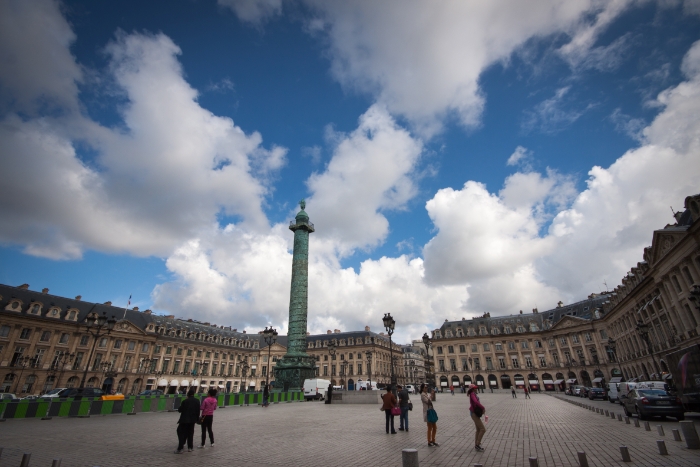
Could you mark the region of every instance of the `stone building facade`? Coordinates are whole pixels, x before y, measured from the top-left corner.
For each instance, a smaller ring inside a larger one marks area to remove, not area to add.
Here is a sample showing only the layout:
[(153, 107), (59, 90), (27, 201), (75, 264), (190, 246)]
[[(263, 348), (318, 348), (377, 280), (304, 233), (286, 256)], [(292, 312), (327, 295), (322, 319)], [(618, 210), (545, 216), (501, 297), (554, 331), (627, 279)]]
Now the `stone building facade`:
[[(603, 306), (604, 316), (600, 323), (615, 341), (615, 355), (626, 379), (671, 379), (666, 359), (667, 354), (700, 342), (700, 221), (700, 195), (686, 197), (684, 211), (675, 214), (676, 222), (653, 232), (651, 246), (644, 249), (643, 260), (630, 270)], [(648, 325), (650, 350), (637, 328), (639, 322)]]
[[(60, 387), (78, 387), (85, 375), (85, 387), (96, 387), (131, 394), (147, 389), (160, 389), (167, 393), (183, 392), (194, 385), (202, 392), (211, 386), (229, 392), (258, 389), (267, 381), (273, 381), (271, 369), (286, 352), (286, 336), (281, 336), (269, 349), (261, 334), (248, 334), (229, 327), (153, 314), (150, 310), (126, 309), (112, 306), (109, 302), (101, 304), (85, 302), (79, 296), (73, 299), (30, 290), (27, 284), (17, 287), (0, 285), (0, 391), (19, 395), (38, 394)], [(307, 336), (308, 353), (316, 359), (317, 374), (333, 379), (334, 384), (353, 385), (360, 380), (370, 378), (374, 381), (390, 382), (390, 356), (388, 336), (371, 332), (367, 329), (359, 332), (334, 332), (327, 334)], [(116, 323), (110, 333), (95, 338), (86, 331), (85, 323), (88, 316), (114, 317)], [(336, 343), (336, 356), (330, 356), (327, 344), (332, 341)], [(394, 356), (401, 356), (401, 346), (393, 344)], [(394, 370), (403, 379), (402, 365), (396, 365)], [(366, 354), (369, 350), (371, 357), (369, 368)]]

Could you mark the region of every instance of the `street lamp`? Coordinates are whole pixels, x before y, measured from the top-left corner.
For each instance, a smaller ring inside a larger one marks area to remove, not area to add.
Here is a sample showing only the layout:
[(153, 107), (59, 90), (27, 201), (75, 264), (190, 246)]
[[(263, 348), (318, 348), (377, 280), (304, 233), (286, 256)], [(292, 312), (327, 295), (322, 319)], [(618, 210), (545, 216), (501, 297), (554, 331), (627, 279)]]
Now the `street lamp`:
[(60, 351), (57, 355), (52, 365), (52, 370), (56, 370), (56, 366), (60, 366), (60, 370), (58, 379), (56, 382), (56, 387), (60, 387), (60, 381), (62, 377), (64, 370), (65, 364), (72, 363), (75, 357), (75, 353), (70, 353), (70, 354), (66, 351)]
[(415, 371), (416, 373), (415, 366), (415, 362), (416, 361), (412, 360), (409, 363), (409, 367), (411, 384), (415, 386), (417, 382), (415, 376)]
[(395, 325), (395, 321), (390, 314), (391, 313), (386, 313), (383, 318), (383, 323), (387, 332), (389, 336), (390, 342), (390, 348), (391, 370), (391, 383), (394, 393), (396, 390), (396, 377), (394, 373), (393, 347), (392, 339), (392, 335), (394, 331)]
[(659, 368), (659, 367), (654, 356), (650, 338), (649, 335), (649, 325), (642, 321), (638, 321), (636, 325), (637, 332), (638, 332), (641, 338), (645, 341), (647, 345), (648, 351), (651, 356), (655, 366), (655, 369)]
[[(573, 367), (575, 368), (578, 364), (576, 360), (572, 358), (571, 357), (568, 361), (567, 367), (568, 367), (569, 373), (567, 376), (570, 378), (568, 379), (572, 379), (576, 380), (578, 378), (571, 378), (570, 374), (571, 374), (572, 373), (571, 368)], [(569, 387), (571, 394), (569, 395), (574, 395), (572, 387), (573, 383), (569, 383)], [(573, 376), (576, 376), (575, 372)]]
[(240, 360), (240, 355), (239, 357), (241, 364), (241, 369), (243, 380), (243, 392), (247, 392), (247, 388), (246, 384), (247, 380), (247, 372), (249, 368), (250, 368), (247, 360), (247, 356), (246, 356), (241, 359)]
[(278, 333), (271, 325), (268, 329), (267, 325), (265, 329), (262, 333), (264, 340), (268, 346), (268, 362), (266, 376), (265, 385), (267, 386), (269, 382), (269, 375), (272, 370), (271, 351), (271, 345), (275, 343), (278, 335)]
[(612, 356), (612, 361), (616, 363), (616, 342), (611, 336), (608, 340), (607, 345), (611, 352)]
[(371, 370), (372, 356), (372, 352), (368, 350), (368, 351), (365, 352), (366, 356), (367, 364), (367, 368), (370, 386), (369, 387), (370, 391), (372, 389), (371, 380), (372, 375)]
[(28, 356), (24, 356), (17, 358), (14, 365), (16, 367), (20, 367), (21, 369), (19, 377), (18, 377), (14, 392), (16, 394), (17, 394), (18, 388), (24, 369), (28, 366), (32, 359)]
[(434, 375), (431, 371), (431, 367), (432, 363), (429, 357), (429, 350), (431, 345), (431, 341), (426, 331), (422, 337), (423, 342), (426, 350), (426, 355), (425, 359), (426, 365), (426, 383), (429, 383), (433, 388), (435, 384), (434, 379)]
[(102, 316), (95, 316), (95, 314), (90, 313), (85, 319), (86, 330), (94, 339), (89, 359), (85, 368), (79, 388), (79, 390), (83, 390), (88, 370), (92, 361), (95, 347), (99, 338), (105, 335), (109, 335), (113, 329), (116, 323), (114, 316), (108, 319), (105, 311)]
[(328, 351), (331, 357), (331, 369), (332, 369), (331, 373), (331, 377), (335, 376), (333, 373), (333, 368), (334, 370), (335, 364), (333, 363), (336, 352), (336, 345), (334, 340), (331, 340), (328, 345)]

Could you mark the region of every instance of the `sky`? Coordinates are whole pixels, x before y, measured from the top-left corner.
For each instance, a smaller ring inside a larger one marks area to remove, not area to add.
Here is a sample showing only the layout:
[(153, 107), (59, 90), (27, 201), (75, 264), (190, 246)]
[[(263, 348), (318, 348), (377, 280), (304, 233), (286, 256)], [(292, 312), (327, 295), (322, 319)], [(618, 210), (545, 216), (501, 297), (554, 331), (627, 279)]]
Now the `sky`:
[(0, 283), (50, 289), (51, 294), (144, 309), (256, 332), (268, 325), (287, 332), (293, 234), (288, 228), (302, 198), (316, 230), (310, 238), (308, 327), (312, 334), (334, 329), (383, 331), (382, 316), (389, 312), (396, 320), (396, 341), (416, 339), (446, 320), (546, 310), (615, 287), (651, 243), (652, 232), (674, 222), (672, 211), (682, 210), (685, 197), (700, 192), (700, 1), (680, 0), (365, 1), (277, 0), (27, 1), (1, 0), (0, 17)]

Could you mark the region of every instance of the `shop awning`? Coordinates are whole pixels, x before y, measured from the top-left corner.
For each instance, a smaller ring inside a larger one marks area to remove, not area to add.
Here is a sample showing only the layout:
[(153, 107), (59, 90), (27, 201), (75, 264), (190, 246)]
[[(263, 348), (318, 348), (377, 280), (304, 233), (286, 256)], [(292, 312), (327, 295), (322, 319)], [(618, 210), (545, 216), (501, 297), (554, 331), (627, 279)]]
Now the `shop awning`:
[[(554, 380), (553, 384), (560, 384), (564, 381), (563, 379), (559, 379), (555, 381)], [(546, 381), (545, 382), (546, 384)]]
[(210, 387), (206, 384), (200, 384), (200, 386), (198, 387), (202, 388), (206, 388)]
[(188, 380), (182, 380), (180, 383), (180, 385), (184, 387), (188, 387), (190, 383), (189, 382)]
[(158, 386), (167, 386), (168, 384), (167, 380), (165, 379), (160, 379), (158, 382)]
[(612, 383), (619, 383), (621, 382), (623, 378), (621, 377), (612, 377), (609, 382)]
[(574, 384), (576, 383), (576, 379), (569, 379), (565, 382), (567, 382), (567, 384)]
[(592, 380), (593, 383), (599, 383), (604, 379), (601, 377), (597, 377)]
[(550, 380), (543, 380), (543, 384), (554, 384), (554, 381)]
[(670, 374), (667, 374), (663, 375), (663, 379), (666, 380), (672, 379), (672, 374), (668, 373)]
[(171, 380), (170, 383), (171, 388), (173, 386), (177, 387), (179, 385), (179, 381), (177, 380)]
[(538, 385), (540, 384), (538, 380), (530, 380), (528, 381), (530, 385)]
[(497, 381), (490, 380), (489, 382), (491, 386), (497, 386)]
[(478, 386), (482, 386), (484, 385), (484, 381), (482, 380), (477, 380), (477, 384)]
[(221, 384), (219, 384), (218, 387), (220, 389), (225, 389), (225, 386)]
[(200, 384), (199, 380), (195, 379), (194, 381), (193, 379), (192, 386), (198, 387)]

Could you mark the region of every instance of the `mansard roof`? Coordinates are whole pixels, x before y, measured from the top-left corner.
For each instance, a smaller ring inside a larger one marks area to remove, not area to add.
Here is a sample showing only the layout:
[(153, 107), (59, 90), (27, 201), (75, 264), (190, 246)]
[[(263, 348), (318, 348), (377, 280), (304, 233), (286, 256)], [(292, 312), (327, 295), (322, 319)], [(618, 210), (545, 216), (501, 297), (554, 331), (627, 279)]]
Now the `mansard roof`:
[(526, 332), (531, 332), (529, 324), (534, 323), (537, 327), (537, 332), (549, 328), (567, 316), (571, 316), (583, 319), (591, 319), (595, 309), (601, 306), (610, 296), (606, 293), (594, 295), (590, 298), (569, 305), (565, 305), (545, 311), (501, 316), (491, 316), (487, 313), (485, 316), (457, 321), (445, 321), (439, 329), (444, 337), (446, 329), (455, 332), (459, 327), (466, 334), (471, 326), (478, 335), (481, 326), (486, 327), (487, 332), (490, 336), (494, 328), (498, 329), (499, 334), (506, 334), (503, 329), (508, 325), (511, 334), (517, 334), (517, 325), (522, 325)]

